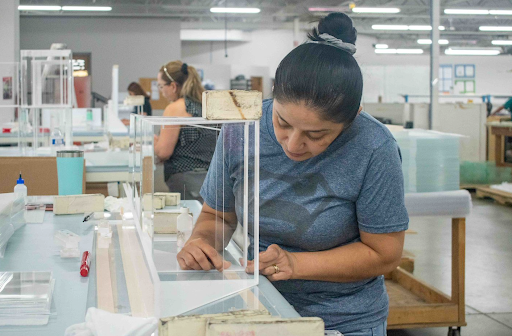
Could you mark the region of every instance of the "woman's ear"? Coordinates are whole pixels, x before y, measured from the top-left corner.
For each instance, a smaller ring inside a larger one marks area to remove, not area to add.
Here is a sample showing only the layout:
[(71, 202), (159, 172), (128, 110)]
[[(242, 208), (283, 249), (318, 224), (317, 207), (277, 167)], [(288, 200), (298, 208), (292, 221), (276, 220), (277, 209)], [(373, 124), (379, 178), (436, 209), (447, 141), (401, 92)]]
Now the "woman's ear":
[(175, 81), (171, 82), (170, 86), (173, 93), (177, 93), (178, 91), (178, 87)]

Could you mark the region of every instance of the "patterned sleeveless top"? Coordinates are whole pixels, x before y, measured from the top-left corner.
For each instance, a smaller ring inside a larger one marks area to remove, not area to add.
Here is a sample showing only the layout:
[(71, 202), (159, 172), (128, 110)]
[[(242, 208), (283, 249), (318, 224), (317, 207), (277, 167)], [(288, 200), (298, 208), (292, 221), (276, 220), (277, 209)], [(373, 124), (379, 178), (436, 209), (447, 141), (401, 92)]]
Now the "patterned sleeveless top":
[[(216, 131), (192, 126), (182, 126), (180, 132), (177, 144), (171, 157), (164, 162), (164, 175), (166, 182), (172, 174), (190, 171), (197, 169), (208, 169), (216, 146)], [(193, 117), (202, 117), (202, 104), (187, 97), (184, 97), (186, 110)]]

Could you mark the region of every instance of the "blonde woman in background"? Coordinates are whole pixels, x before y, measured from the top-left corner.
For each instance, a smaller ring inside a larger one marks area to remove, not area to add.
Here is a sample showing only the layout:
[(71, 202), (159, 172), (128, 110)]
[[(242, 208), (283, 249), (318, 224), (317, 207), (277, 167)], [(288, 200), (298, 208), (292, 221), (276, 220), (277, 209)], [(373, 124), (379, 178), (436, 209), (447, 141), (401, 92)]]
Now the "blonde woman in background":
[[(155, 154), (164, 164), (164, 177), (169, 190), (173, 192), (181, 192), (184, 199), (196, 199), (202, 201), (199, 192), (205, 177), (215, 149), (216, 137), (216, 131), (187, 126), (162, 128), (159, 137), (155, 136)], [(157, 78), (159, 88), (163, 95), (170, 103), (165, 110), (163, 116), (174, 117), (200, 117), (202, 113), (202, 93), (204, 89), (196, 69), (178, 60), (167, 63), (160, 68)]]

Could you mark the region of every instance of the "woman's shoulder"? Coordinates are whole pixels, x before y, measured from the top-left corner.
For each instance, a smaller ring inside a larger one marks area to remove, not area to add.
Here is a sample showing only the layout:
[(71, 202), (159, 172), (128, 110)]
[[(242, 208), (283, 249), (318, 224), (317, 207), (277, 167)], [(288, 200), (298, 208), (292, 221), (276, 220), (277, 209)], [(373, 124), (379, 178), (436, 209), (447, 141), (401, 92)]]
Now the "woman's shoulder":
[(357, 131), (357, 135), (360, 139), (359, 143), (364, 144), (368, 149), (372, 150), (376, 149), (382, 145), (390, 140), (394, 141), (394, 137), (387, 127), (366, 112), (362, 111), (356, 119), (353, 126)]
[(190, 117), (190, 115), (187, 111), (184, 98), (181, 98), (171, 103), (166, 107), (164, 111), (163, 116), (184, 117)]

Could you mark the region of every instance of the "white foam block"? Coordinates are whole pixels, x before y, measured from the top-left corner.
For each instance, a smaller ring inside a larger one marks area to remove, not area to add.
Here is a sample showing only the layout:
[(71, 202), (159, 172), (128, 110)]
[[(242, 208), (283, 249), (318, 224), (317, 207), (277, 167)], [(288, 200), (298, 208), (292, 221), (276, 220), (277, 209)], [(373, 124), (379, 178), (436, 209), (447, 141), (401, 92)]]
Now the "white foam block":
[(239, 311), (234, 311), (226, 313), (214, 314), (183, 316), (174, 316), (160, 319), (159, 324), (159, 336), (205, 336), (208, 323), (213, 320), (219, 319), (220, 320), (228, 320), (240, 318), (244, 318), (248, 319), (253, 318), (271, 318), (269, 311), (259, 310), (243, 310)]
[(204, 91), (202, 98), (202, 117), (211, 120), (259, 120), (262, 115), (262, 93), (258, 91), (228, 90), (214, 90), (212, 91)]
[(152, 194), (145, 194), (143, 197), (143, 206), (144, 210), (151, 210), (151, 207), (156, 210), (162, 209), (166, 206), (165, 196), (157, 196), (156, 194), (150, 195)]
[(177, 217), (181, 214), (180, 210), (174, 210), (176, 211), (156, 212), (154, 214), (153, 221), (154, 233), (163, 234), (168, 234), (177, 233)]
[(82, 214), (88, 212), (104, 212), (104, 203), (105, 197), (101, 194), (85, 194), (83, 195), (54, 196), (54, 200), (53, 209), (53, 213), (57, 215), (68, 214)]
[(180, 204), (181, 200), (181, 195), (180, 193), (170, 192), (158, 192), (153, 194), (155, 195), (153, 196), (165, 197), (165, 206), (176, 206)]
[(133, 96), (128, 95), (124, 100), (124, 105), (131, 106), (139, 106), (144, 105), (145, 97), (141, 95), (137, 95)]
[(325, 325), (322, 319), (314, 317), (290, 319), (274, 318), (269, 318), (263, 317), (262, 319), (252, 318), (244, 318), (228, 320), (210, 320), (207, 327), (206, 336), (242, 335), (261, 336), (275, 335), (284, 336), (324, 336)]

